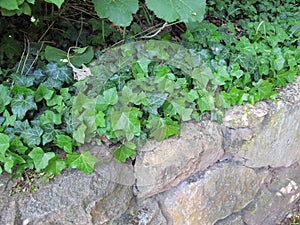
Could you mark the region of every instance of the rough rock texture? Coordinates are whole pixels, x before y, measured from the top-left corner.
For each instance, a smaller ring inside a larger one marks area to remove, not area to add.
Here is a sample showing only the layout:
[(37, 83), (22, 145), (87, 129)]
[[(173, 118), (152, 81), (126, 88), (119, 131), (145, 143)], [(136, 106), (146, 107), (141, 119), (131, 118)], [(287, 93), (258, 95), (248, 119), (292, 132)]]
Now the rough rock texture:
[(296, 82), (283, 89), (277, 101), (266, 101), (257, 103), (253, 106), (249, 105), (234, 107), (228, 110), (221, 125), (208, 121), (186, 123), (180, 136), (171, 138), (160, 143), (148, 141), (139, 153), (134, 166), (130, 163), (116, 163), (112, 157), (112, 149), (92, 144), (84, 146), (81, 150), (89, 150), (101, 161), (96, 165), (94, 173), (87, 175), (73, 170), (69, 170), (45, 184), (40, 185), (40, 189), (33, 193), (19, 193), (9, 197), (9, 189), (14, 185), (7, 174), (0, 175), (0, 224), (11, 225), (36, 224), (87, 225), (91, 224), (146, 225), (192, 224), (243, 225), (278, 224), (293, 205), (300, 197), (300, 124), (300, 80), (297, 76)]
[(189, 178), (173, 190), (165, 193), (158, 197), (171, 218), (171, 224), (183, 224), (190, 225), (197, 224), (208, 225), (213, 224), (219, 220), (224, 218), (233, 213), (239, 211), (249, 204), (257, 193), (264, 178), (264, 174), (257, 175), (254, 170), (238, 165), (218, 164), (207, 171), (202, 175), (195, 175)]
[[(126, 186), (111, 182), (97, 175), (97, 167), (96, 172), (88, 175), (78, 171), (70, 170), (66, 171), (60, 176), (56, 177), (53, 181), (40, 185), (40, 189), (34, 193), (18, 193), (9, 198), (7, 191), (1, 195), (0, 208), (0, 224), (6, 224), (10, 225), (17, 224), (63, 224), (102, 224), (113, 219), (114, 217), (122, 214), (127, 208), (133, 196), (132, 190), (130, 186)], [(105, 210), (100, 209), (105, 208)]]
[(225, 147), (228, 152), (234, 153), (235, 158), (241, 158), (245, 160), (245, 164), (250, 167), (264, 167), (268, 165), (272, 167), (287, 167), (297, 162), (300, 158), (300, 84), (300, 80), (298, 76), (295, 83), (291, 84), (280, 92), (279, 99), (275, 102), (260, 102), (254, 105), (237, 106), (227, 111), (223, 123), (226, 128), (226, 142)]
[(222, 157), (224, 153), (222, 146), (222, 139), (223, 139), (220, 126), (218, 124), (207, 121), (196, 124), (191, 122), (184, 124), (180, 137), (176, 139), (175, 138), (169, 139), (159, 143), (155, 143), (154, 141), (148, 141), (144, 147), (143, 145), (142, 153), (137, 157), (135, 167), (135, 176), (137, 180), (136, 184), (138, 189), (137, 196), (140, 197), (150, 196), (171, 188), (198, 171), (203, 170), (214, 163)]

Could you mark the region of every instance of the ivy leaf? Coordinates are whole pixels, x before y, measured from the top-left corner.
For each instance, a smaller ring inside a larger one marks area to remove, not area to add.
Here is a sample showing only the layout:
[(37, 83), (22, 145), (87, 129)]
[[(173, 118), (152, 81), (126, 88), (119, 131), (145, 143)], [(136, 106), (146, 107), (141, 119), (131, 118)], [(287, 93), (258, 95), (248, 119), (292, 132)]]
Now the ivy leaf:
[(120, 97), (120, 101), (124, 107), (125, 106), (129, 104), (127, 103), (131, 103), (130, 102), (136, 105), (141, 105), (139, 104), (148, 105), (148, 101), (145, 93), (144, 92), (136, 93), (133, 92), (131, 87), (125, 86), (124, 87), (122, 90), (122, 95)]
[(48, 75), (54, 80), (58, 80), (62, 82), (68, 83), (72, 82), (72, 73), (69, 67), (65, 65), (60, 67), (59, 67), (57, 63), (52, 63), (47, 64), (46, 69), (45, 71), (47, 75)]
[(29, 147), (24, 146), (23, 142), (17, 137), (11, 142), (11, 144), (10, 149), (14, 151), (19, 153), (20, 154), (24, 154), (28, 148)]
[(5, 118), (5, 123), (2, 125), (6, 127), (10, 126), (13, 126), (15, 121), (16, 121), (16, 115), (12, 115), (12, 117), (6, 109), (3, 114), (3, 115)]
[(51, 123), (46, 123), (48, 124), (43, 124), (42, 127), (43, 132), (42, 141), (43, 145), (44, 145), (51, 142), (52, 141), (54, 141), (57, 135), (62, 134), (62, 130), (54, 129), (54, 125)]
[(10, 139), (8, 135), (0, 133), (0, 153), (3, 154), (4, 154), (9, 147), (10, 145)]
[(12, 94), (16, 95), (20, 94), (26, 96), (33, 95), (34, 93), (34, 91), (32, 89), (21, 86), (19, 84), (15, 84), (12, 89), (11, 92)]
[(102, 111), (106, 110), (109, 105), (115, 105), (118, 101), (118, 94), (116, 89), (115, 87), (104, 91), (103, 94), (98, 96), (96, 100), (96, 110), (98, 111)]
[(34, 94), (35, 100), (36, 102), (40, 102), (42, 99), (49, 100), (51, 99), (54, 93), (54, 91), (53, 90), (49, 90), (44, 84), (40, 84), (38, 88), (35, 92)]
[(66, 162), (67, 162), (69, 167), (71, 168), (75, 168), (83, 172), (88, 174), (93, 172), (95, 163), (96, 163), (99, 161), (96, 157), (92, 156), (90, 152), (82, 152), (79, 154), (67, 154), (66, 158)]
[(202, 89), (206, 89), (209, 81), (212, 77), (212, 73), (210, 68), (208, 67), (204, 67), (200, 68), (195, 68), (192, 73), (191, 76), (195, 81), (198, 87), (200, 87)]
[(187, 108), (185, 104), (185, 98), (178, 98), (171, 100), (170, 103), (173, 107), (176, 112), (180, 115), (183, 121), (187, 121), (191, 119), (191, 115), (193, 111), (193, 109), (191, 108)]
[(87, 127), (83, 122), (73, 133), (73, 136), (75, 140), (79, 143), (84, 144), (86, 136), (85, 134)]
[(106, 126), (105, 115), (104, 113), (100, 111), (101, 112), (98, 112), (95, 116), (95, 126), (98, 127), (104, 127)]
[(156, 16), (165, 20), (168, 22), (173, 22), (178, 19), (183, 22), (187, 23), (188, 22), (193, 22), (197, 21), (200, 22), (204, 19), (203, 18), (205, 12), (206, 2), (205, 0), (197, 0), (199, 1), (191, 0), (170, 0), (166, 1), (154, 0), (147, 0), (146, 3), (149, 9), (153, 11), (156, 15)]
[(60, 95), (58, 95), (54, 94), (50, 100), (47, 100), (47, 106), (51, 107), (52, 106), (57, 106), (55, 105), (60, 106), (63, 104), (63, 97)]
[(61, 117), (63, 116), (60, 114), (54, 113), (54, 112), (50, 110), (47, 110), (41, 115), (40, 120), (40, 121), (42, 125), (50, 123), (50, 124), (54, 124), (58, 125), (62, 123)]
[(14, 124), (14, 128), (16, 133), (22, 133), (22, 132), (31, 128), (28, 122), (28, 120), (26, 120), (22, 122), (20, 121), (16, 121)]
[(136, 13), (138, 9), (138, 0), (116, 0), (112, 1), (102, 0), (92, 0), (93, 3), (98, 16), (101, 18), (107, 18), (114, 23), (119, 26), (125, 27), (130, 25), (130, 24), (132, 20), (132, 14)]
[(41, 137), (43, 133), (43, 129), (37, 126), (32, 127), (34, 128), (30, 128), (25, 130), (21, 132), (21, 137), (26, 141), (29, 146), (38, 145), (41, 143)]
[(0, 87), (0, 113), (1, 113), (5, 110), (5, 106), (9, 104), (10, 103), (12, 98), (10, 97), (9, 92), (9, 88), (1, 84)]
[(30, 75), (23, 75), (14, 73), (14, 74), (11, 75), (15, 83), (21, 86), (25, 87), (29, 87), (33, 86), (33, 85), (35, 78), (34, 76)]
[(25, 99), (23, 95), (19, 94), (18, 95), (14, 97), (11, 103), (12, 110), (13, 114), (16, 114), (18, 119), (23, 119), (27, 111), (32, 110), (36, 110), (37, 108), (37, 106), (32, 95), (28, 95)]
[(33, 161), (37, 171), (41, 171), (39, 170), (46, 168), (48, 165), (50, 160), (55, 157), (55, 153), (53, 152), (49, 152), (45, 153), (40, 147), (37, 147), (33, 149), (28, 155)]
[(214, 98), (210, 95), (206, 96), (204, 96), (198, 99), (197, 102), (198, 107), (201, 112), (212, 110), (215, 108), (214, 105)]
[(118, 111), (113, 111), (111, 114), (111, 123), (112, 129), (116, 134), (119, 137), (124, 136), (122, 137), (126, 137), (127, 140), (131, 140), (135, 136), (139, 136), (141, 132), (141, 127), (140, 122), (138, 118), (139, 117), (141, 112), (138, 108), (132, 107), (126, 107)]
[(157, 141), (161, 141), (173, 135), (179, 134), (179, 124), (171, 119), (172, 118), (165, 117), (167, 118), (153, 117), (147, 125), (148, 128), (150, 128), (150, 137), (152, 137)]
[(117, 148), (116, 149), (113, 153), (114, 158), (119, 162), (126, 162), (127, 158), (131, 157), (136, 155), (136, 150), (135, 152), (136, 146), (134, 143), (130, 142), (125, 142)]
[(65, 135), (59, 134), (61, 135), (56, 135), (56, 145), (60, 148), (64, 149), (64, 151), (68, 153), (72, 153), (72, 146), (73, 148), (72, 142), (72, 138), (66, 135)]
[(159, 93), (155, 94), (151, 94), (150, 97), (147, 97), (148, 101), (148, 105), (144, 107), (144, 110), (154, 115), (157, 115), (158, 113), (158, 108), (162, 106), (166, 100), (168, 95), (167, 93)]
[(67, 167), (66, 164), (66, 162), (62, 160), (58, 160), (58, 156), (56, 155), (55, 157), (49, 160), (48, 165), (45, 169), (45, 171), (48, 175), (49, 174), (57, 175), (61, 173), (61, 171)]
[(54, 89), (52, 88), (58, 89), (58, 90), (62, 88), (62, 81), (58, 80), (48, 76), (47, 80), (44, 82), (42, 83), (49, 89)]

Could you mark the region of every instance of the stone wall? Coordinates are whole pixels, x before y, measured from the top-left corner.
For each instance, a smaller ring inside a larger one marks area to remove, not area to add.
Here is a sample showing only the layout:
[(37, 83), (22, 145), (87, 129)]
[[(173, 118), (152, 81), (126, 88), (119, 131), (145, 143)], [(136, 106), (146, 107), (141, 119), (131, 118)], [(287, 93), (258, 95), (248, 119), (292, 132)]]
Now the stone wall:
[(300, 80), (298, 76), (295, 82), (280, 92), (280, 96), (276, 100), (260, 102), (254, 105), (236, 106), (227, 111), (222, 124), (206, 121), (184, 123), (180, 137), (174, 137), (159, 143), (152, 141), (147, 142), (137, 156), (135, 164), (117, 164), (111, 157), (111, 149), (101, 146), (91, 145), (85, 146), (83, 150), (89, 150), (100, 159), (93, 174), (86, 175), (74, 170), (69, 170), (45, 184), (41, 184), (39, 190), (33, 193), (19, 193), (9, 196), (9, 190), (14, 184), (6, 174), (0, 176), (0, 224), (10, 225), (17, 224), (59, 224), (63, 225), (74, 224), (86, 225), (91, 224), (146, 224), (157, 225), (161, 224), (222, 225), (259, 225), (263, 224), (270, 225), (279, 223), (290, 209), (300, 197), (300, 168), (299, 164), (300, 154)]

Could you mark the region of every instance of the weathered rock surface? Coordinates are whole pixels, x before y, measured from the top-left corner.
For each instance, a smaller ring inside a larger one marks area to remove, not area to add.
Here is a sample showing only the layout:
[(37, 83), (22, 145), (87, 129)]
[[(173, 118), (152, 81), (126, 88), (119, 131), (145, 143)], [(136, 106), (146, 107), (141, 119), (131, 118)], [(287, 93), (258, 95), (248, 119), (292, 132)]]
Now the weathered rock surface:
[[(133, 196), (131, 187), (117, 184), (101, 177), (95, 173), (87, 175), (74, 170), (65, 172), (62, 176), (58, 177), (44, 185), (35, 193), (18, 193), (9, 198), (6, 192), (1, 196), (0, 209), (0, 224), (6, 224), (10, 225), (17, 224), (89, 224), (103, 223), (109, 221), (117, 215), (121, 215), (127, 208)], [(104, 208), (107, 210), (100, 210)]]
[[(265, 172), (257, 173), (252, 169), (244, 167), (240, 165), (233, 165), (226, 163), (219, 163), (202, 173), (195, 174), (184, 181), (177, 186), (163, 193), (156, 195), (154, 199), (160, 207), (160, 211), (163, 211), (167, 224), (180, 224), (192, 225), (194, 224), (209, 225), (213, 224), (219, 220), (223, 219), (232, 213), (240, 211), (248, 205), (256, 195), (267, 173)], [(145, 204), (140, 203), (140, 208), (132, 208), (119, 220), (114, 222), (113, 224), (121, 224), (120, 221), (124, 224), (130, 224), (131, 219), (130, 212), (133, 212), (134, 215), (142, 209), (150, 211), (149, 207)]]
[(161, 192), (175, 186), (182, 181), (198, 171), (203, 170), (217, 161), (223, 156), (224, 152), (222, 145), (223, 139), (220, 126), (217, 124), (209, 121), (205, 121), (198, 124), (190, 122), (185, 124), (182, 130), (179, 138), (173, 138), (157, 143), (153, 141), (148, 141), (142, 150), (141, 154), (137, 157), (135, 167), (135, 176), (137, 180), (137, 186), (138, 190), (137, 197), (143, 197), (150, 196)]
[(45, 184), (40, 185), (40, 189), (33, 193), (19, 193), (9, 197), (9, 190), (12, 186), (7, 174), (0, 175), (0, 224), (10, 225), (41, 224), (64, 224), (87, 225), (91, 224), (146, 225), (189, 224), (244, 225), (277, 224), (300, 197), (300, 146), (300, 80), (298, 76), (295, 82), (282, 91), (278, 101), (259, 102), (253, 106), (248, 105), (235, 107), (227, 111), (222, 125), (207, 121), (185, 123), (180, 137), (171, 138), (160, 143), (147, 142), (137, 157), (135, 167), (130, 163), (121, 164), (114, 161), (111, 154), (112, 150), (102, 146), (88, 145), (82, 149), (90, 151), (100, 159), (94, 173), (87, 175), (73, 170), (69, 170)]
[(288, 167), (296, 162), (300, 160), (300, 79), (298, 76), (295, 83), (291, 84), (280, 92), (279, 100), (271, 102), (259, 102), (253, 106), (249, 105), (243, 106), (236, 106), (226, 112), (223, 123), (226, 127), (226, 141), (225, 147), (228, 152), (233, 152), (236, 158), (240, 157), (246, 161), (245, 164), (250, 167), (263, 167), (267, 166), (276, 167)]

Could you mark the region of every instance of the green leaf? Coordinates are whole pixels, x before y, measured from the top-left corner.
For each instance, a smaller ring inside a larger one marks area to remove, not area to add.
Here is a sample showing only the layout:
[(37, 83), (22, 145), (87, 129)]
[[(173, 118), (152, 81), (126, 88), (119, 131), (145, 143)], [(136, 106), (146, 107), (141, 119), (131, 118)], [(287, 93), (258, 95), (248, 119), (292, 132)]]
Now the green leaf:
[(55, 157), (50, 160), (49, 159), (48, 165), (45, 169), (45, 173), (50, 174), (57, 175), (61, 173), (61, 171), (67, 167), (66, 164), (66, 162), (62, 160), (58, 160), (58, 156), (56, 155)]
[(136, 13), (138, 9), (138, 0), (116, 0), (112, 1), (102, 0), (92, 0), (93, 3), (98, 16), (101, 18), (107, 18), (115, 24), (124, 27), (129, 26), (132, 20), (132, 14)]
[(28, 95), (25, 99), (23, 95), (19, 94), (18, 95), (14, 97), (11, 103), (12, 110), (13, 114), (16, 114), (18, 119), (23, 119), (27, 111), (32, 110), (36, 110), (37, 108), (37, 106), (32, 95)]
[(52, 106), (57, 106), (55, 105), (60, 106), (63, 104), (63, 97), (60, 95), (58, 95), (54, 94), (50, 100), (46, 100), (47, 104), (47, 106), (51, 107)]
[(201, 112), (212, 110), (215, 108), (214, 105), (214, 98), (210, 95), (206, 96), (204, 96), (198, 99), (197, 103), (198, 107)]
[(8, 151), (6, 155), (8, 156), (6, 157), (12, 160), (13, 160), (14, 164), (15, 165), (19, 164), (23, 164), (27, 162), (19, 155), (10, 151)]
[(45, 153), (40, 147), (37, 147), (33, 149), (28, 155), (31, 159), (33, 159), (34, 164), (37, 171), (41, 171), (39, 170), (46, 168), (48, 165), (50, 160), (55, 157), (55, 153), (53, 152), (49, 152)]
[(5, 110), (5, 106), (9, 104), (10, 103), (12, 98), (10, 97), (9, 92), (9, 88), (1, 84), (0, 87), (0, 113), (1, 113)]
[(98, 96), (96, 100), (96, 110), (99, 111), (105, 111), (109, 105), (115, 105), (118, 101), (118, 94), (116, 89), (115, 87), (104, 91), (103, 94)]
[(12, 167), (14, 166), (14, 162), (13, 160), (9, 158), (4, 156), (5, 155), (0, 155), (0, 162), (4, 163), (4, 170), (9, 173), (12, 173)]
[(53, 90), (49, 90), (44, 84), (40, 84), (38, 88), (35, 92), (34, 94), (35, 100), (36, 102), (40, 102), (43, 99), (47, 100), (47, 101), (51, 99), (54, 93), (54, 91)]
[(71, 168), (75, 168), (83, 172), (88, 174), (93, 172), (95, 163), (96, 163), (99, 161), (96, 157), (92, 156), (90, 152), (82, 152), (79, 154), (67, 154), (66, 158), (66, 162), (67, 162), (69, 167)]
[(8, 135), (0, 133), (0, 153), (3, 154), (4, 154), (9, 147), (10, 145), (10, 139)]
[(227, 71), (227, 66), (219, 66), (214, 74), (215, 79), (214, 79), (213, 83), (220, 86), (223, 85), (224, 85), (228, 82), (232, 83), (232, 78)]
[(56, 145), (60, 148), (64, 149), (64, 151), (68, 153), (72, 153), (73, 144), (71, 143), (73, 142), (71, 137), (70, 137), (66, 135), (56, 135)]
[(61, 119), (62, 115), (60, 114), (54, 113), (54, 112), (50, 110), (46, 110), (42, 115), (41, 114), (40, 121), (42, 125), (50, 123), (50, 124), (54, 124), (58, 125), (62, 123), (62, 117)]
[(157, 115), (158, 113), (158, 108), (159, 108), (163, 105), (166, 100), (168, 96), (168, 94), (166, 93), (160, 93), (154, 94), (154, 93), (149, 96), (151, 97), (147, 97), (148, 101), (148, 105), (144, 107), (144, 110), (154, 115)]
[(63, 131), (59, 129), (55, 129), (53, 124), (51, 123), (46, 123), (48, 124), (43, 124), (42, 127), (43, 132), (42, 141), (43, 145), (47, 145), (46, 144), (51, 142), (55, 140), (56, 136), (63, 133)]
[(16, 117), (18, 116), (14, 115), (11, 116), (7, 110), (5, 110), (5, 113), (4, 111), (3, 115), (5, 118), (5, 123), (2, 125), (6, 127), (10, 126), (13, 126), (15, 121), (16, 121)]
[(36, 126), (32, 127), (34, 128), (30, 128), (22, 131), (21, 133), (21, 137), (26, 141), (29, 146), (38, 145), (41, 143), (41, 137), (43, 133), (43, 131), (40, 127)]
[(22, 122), (20, 121), (16, 121), (14, 124), (14, 128), (16, 133), (22, 133), (22, 132), (31, 128), (28, 122), (28, 120), (26, 120)]
[(97, 128), (100, 127), (104, 127), (106, 126), (105, 115), (104, 113), (100, 111), (101, 112), (98, 112), (95, 116), (95, 125)]
[(200, 22), (202, 21), (205, 13), (206, 1), (204, 0), (200, 0), (196, 1), (192, 0), (170, 0), (166, 1), (154, 0), (147, 0), (146, 3), (149, 9), (153, 11), (156, 15), (156, 16), (165, 20), (168, 22), (173, 22), (178, 19), (183, 22), (187, 23), (188, 22), (196, 22), (194, 21)]
[(17, 84), (23, 87), (29, 87), (33, 86), (34, 81), (35, 77), (31, 75), (23, 75), (15, 73), (11, 75), (15, 83), (16, 84)]
[[(74, 55), (70, 56), (70, 60), (73, 65), (77, 67), (81, 67), (83, 65), (81, 64), (86, 64), (90, 63), (94, 56), (94, 52), (92, 47), (90, 45), (89, 47), (76, 49), (75, 51), (76, 51)], [(83, 51), (78, 51), (81, 50)]]
[(82, 123), (77, 129), (76, 128), (73, 134), (73, 137), (78, 143), (83, 144), (85, 143), (85, 139), (86, 135), (85, 134), (87, 127), (86, 125)]
[(53, 89), (54, 88), (58, 90), (62, 88), (63, 82), (59, 80), (53, 78), (48, 75), (46, 76), (48, 77), (46, 81), (42, 83), (49, 89)]
[(28, 148), (29, 147), (24, 146), (23, 142), (17, 137), (11, 142), (11, 144), (10, 149), (14, 151), (19, 153), (20, 154), (24, 154)]
[(21, 86), (19, 84), (15, 84), (12, 89), (11, 92), (12, 94), (16, 95), (20, 94), (26, 96), (33, 95), (34, 93), (34, 91), (32, 89)]
[(200, 68), (195, 68), (192, 72), (191, 76), (196, 82), (197, 86), (201, 88), (202, 89), (206, 89), (209, 81), (212, 77), (212, 73), (210, 68), (208, 67), (204, 67)]
[(67, 59), (67, 52), (64, 51), (54, 47), (50, 46), (46, 46), (45, 51), (45, 57), (48, 62), (55, 62), (60, 65), (66, 64), (66, 62), (62, 62)]
[(179, 134), (179, 124), (171, 119), (172, 118), (167, 118), (153, 117), (147, 125), (148, 128), (150, 128), (150, 137), (152, 137), (157, 141), (161, 141), (173, 135)]
[(13, 10), (18, 9), (18, 4), (17, 0), (0, 0), (0, 7), (8, 10)]
[(136, 150), (135, 152), (136, 146), (134, 143), (130, 142), (126, 142), (122, 144), (113, 152), (113, 154), (114, 158), (119, 162), (126, 162), (127, 158), (131, 157), (136, 155)]
[(191, 108), (187, 108), (185, 104), (185, 98), (176, 98), (172, 100), (171, 99), (170, 103), (173, 107), (176, 112), (180, 115), (182, 120), (185, 121), (191, 120), (191, 115), (193, 111), (193, 109)]
[(131, 140), (135, 136), (139, 136), (141, 132), (141, 127), (140, 122), (138, 118), (140, 115), (140, 111), (138, 108), (132, 107), (127, 107), (120, 109), (120, 111), (113, 111), (111, 114), (111, 123), (112, 129), (116, 134), (119, 137), (126, 137), (127, 140)]
[(59, 80), (59, 81), (68, 83), (72, 82), (73, 78), (72, 79), (72, 74), (71, 69), (67, 66), (63, 66), (59, 67), (57, 63), (50, 63), (48, 64), (47, 64), (45, 72), (49, 76), (54, 80)]
[(65, 0), (43, 0), (46, 2), (55, 4), (58, 8), (60, 8), (62, 4), (63, 4)]

